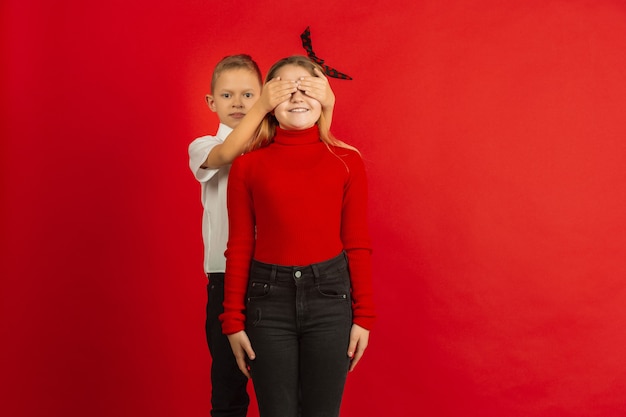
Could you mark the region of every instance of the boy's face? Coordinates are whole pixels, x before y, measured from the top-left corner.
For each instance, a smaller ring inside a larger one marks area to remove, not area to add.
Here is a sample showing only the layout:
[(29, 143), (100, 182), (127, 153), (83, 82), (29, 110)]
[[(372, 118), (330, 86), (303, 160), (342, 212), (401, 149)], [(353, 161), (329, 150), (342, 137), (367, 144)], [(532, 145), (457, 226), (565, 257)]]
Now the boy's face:
[(258, 78), (255, 73), (247, 69), (241, 68), (226, 70), (220, 74), (215, 83), (213, 94), (205, 96), (207, 103), (212, 111), (217, 113), (220, 122), (232, 128), (236, 127), (260, 96), (262, 86), (260, 84)]

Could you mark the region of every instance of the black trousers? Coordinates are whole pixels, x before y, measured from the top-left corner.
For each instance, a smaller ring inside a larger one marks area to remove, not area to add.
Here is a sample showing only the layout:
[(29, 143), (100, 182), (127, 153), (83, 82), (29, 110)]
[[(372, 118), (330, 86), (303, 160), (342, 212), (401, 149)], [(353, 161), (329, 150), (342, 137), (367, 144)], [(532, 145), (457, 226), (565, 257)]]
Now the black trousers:
[(346, 257), (343, 253), (336, 257), (321, 263), (304, 266), (285, 266), (266, 264), (255, 261), (251, 265), (247, 296), (246, 330), (257, 358), (249, 363), (261, 417), (295, 417), (300, 413), (302, 417), (338, 417), (350, 360), (347, 355), (352, 319), (352, 311), (350, 291), (350, 279)]
[(207, 287), (208, 299), (206, 310), (206, 334), (208, 346), (212, 357), (211, 375), (212, 391), (211, 400), (212, 408), (211, 417), (245, 417), (250, 400), (247, 391), (247, 379), (239, 369), (227, 338), (222, 332), (219, 316), (223, 311), (224, 291), (224, 273), (210, 273)]

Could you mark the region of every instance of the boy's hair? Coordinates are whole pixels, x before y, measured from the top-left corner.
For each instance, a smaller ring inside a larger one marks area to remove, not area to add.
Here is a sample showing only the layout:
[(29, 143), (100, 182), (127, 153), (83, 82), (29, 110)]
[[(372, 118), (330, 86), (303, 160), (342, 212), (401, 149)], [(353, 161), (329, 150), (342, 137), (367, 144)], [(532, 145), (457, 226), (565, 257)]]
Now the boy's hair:
[(215, 85), (218, 77), (225, 71), (235, 69), (246, 69), (252, 72), (257, 76), (260, 85), (263, 85), (261, 72), (256, 62), (252, 59), (250, 55), (244, 54), (239, 54), (237, 55), (227, 56), (218, 62), (213, 72), (211, 83), (211, 94), (213, 94)]

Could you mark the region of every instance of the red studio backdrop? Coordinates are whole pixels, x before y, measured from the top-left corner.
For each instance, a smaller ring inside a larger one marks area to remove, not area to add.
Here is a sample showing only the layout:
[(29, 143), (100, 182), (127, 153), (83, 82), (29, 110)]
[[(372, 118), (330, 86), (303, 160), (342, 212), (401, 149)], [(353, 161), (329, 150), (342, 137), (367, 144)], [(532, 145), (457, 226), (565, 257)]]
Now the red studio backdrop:
[(370, 218), (378, 318), (366, 356), (348, 380), (342, 416), (619, 417), (626, 415), (626, 8), (623, 0), (535, 1), (350, 0), (341, 2), (113, 1), (105, 2), (9, 0), (2, 3), (0, 305), (0, 414), (6, 416), (208, 416), (210, 359), (203, 335), (206, 279), (202, 271), (200, 189), (188, 168), (187, 146), (195, 137), (216, 131), (217, 120), (204, 103), (213, 66), (225, 55), (244, 52), (254, 55), (264, 72), (280, 57), (304, 53), (298, 35), (310, 25), (314, 50), (333, 67), (354, 77), (352, 81), (330, 80), (337, 97), (333, 129), (336, 136), (358, 147), (364, 156), (370, 182)]

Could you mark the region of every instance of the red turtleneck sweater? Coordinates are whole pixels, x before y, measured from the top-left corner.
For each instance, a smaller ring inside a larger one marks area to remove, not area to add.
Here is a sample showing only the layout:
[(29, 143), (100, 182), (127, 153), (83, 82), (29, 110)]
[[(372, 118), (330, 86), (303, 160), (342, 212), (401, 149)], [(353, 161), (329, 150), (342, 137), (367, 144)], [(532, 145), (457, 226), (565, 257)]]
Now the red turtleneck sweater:
[(228, 335), (245, 329), (244, 311), (250, 263), (253, 258), (264, 263), (292, 266), (303, 266), (331, 259), (345, 250), (348, 258), (352, 289), (353, 307), (353, 322), (367, 329), (371, 328), (375, 317), (371, 282), (370, 241), (367, 224), (367, 186), (364, 165), (359, 154), (353, 150), (327, 145), (320, 140), (318, 127), (298, 131), (289, 131), (278, 128), (274, 140), (269, 146), (244, 155), (235, 160), (230, 170), (228, 188), (229, 238), (226, 253), (226, 267), (224, 312), (221, 317), (223, 332)]

